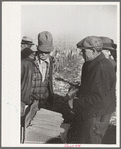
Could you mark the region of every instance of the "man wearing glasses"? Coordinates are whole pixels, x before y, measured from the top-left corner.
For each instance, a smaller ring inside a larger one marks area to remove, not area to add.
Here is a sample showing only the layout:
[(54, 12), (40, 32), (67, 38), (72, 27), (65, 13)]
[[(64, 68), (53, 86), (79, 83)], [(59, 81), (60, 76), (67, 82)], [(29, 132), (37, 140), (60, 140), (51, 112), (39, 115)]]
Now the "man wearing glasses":
[[(102, 139), (108, 127), (111, 116), (111, 114), (115, 111), (116, 103), (115, 91), (116, 77), (115, 71), (113, 66), (109, 60), (105, 58), (104, 54), (102, 53), (102, 49), (103, 45), (102, 41), (99, 37), (95, 36), (88, 36), (82, 40), (77, 44), (77, 48), (81, 50), (85, 63), (83, 64), (81, 80), (81, 84), (78, 92), (78, 96), (74, 99), (69, 98), (71, 99), (68, 101), (70, 107), (74, 110), (75, 114), (75, 117), (71, 126), (68, 132), (68, 136), (67, 141), (69, 143), (93, 144), (100, 144), (102, 143)], [(68, 93), (68, 96), (70, 96), (70, 93)]]
[(41, 108), (41, 107), (49, 109), (51, 109), (53, 105), (53, 90), (52, 79), (53, 63), (53, 59), (50, 55), (50, 52), (54, 49), (53, 44), (53, 39), (51, 33), (47, 32), (49, 31), (45, 31), (38, 34), (38, 44), (37, 51), (35, 56), (31, 55), (27, 58), (23, 59), (21, 63), (21, 101), (26, 105), (28, 105), (35, 104), (37, 108)]

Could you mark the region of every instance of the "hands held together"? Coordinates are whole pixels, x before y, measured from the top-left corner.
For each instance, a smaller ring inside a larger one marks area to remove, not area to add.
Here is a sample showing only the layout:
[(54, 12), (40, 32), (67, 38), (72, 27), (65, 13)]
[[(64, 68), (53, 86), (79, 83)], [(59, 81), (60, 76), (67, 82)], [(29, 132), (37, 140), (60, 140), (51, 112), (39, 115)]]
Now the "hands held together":
[(68, 97), (69, 95), (68, 104), (71, 109), (73, 109), (73, 103), (74, 99), (77, 99), (76, 95), (79, 89), (80, 88), (70, 87), (68, 92), (67, 95)]

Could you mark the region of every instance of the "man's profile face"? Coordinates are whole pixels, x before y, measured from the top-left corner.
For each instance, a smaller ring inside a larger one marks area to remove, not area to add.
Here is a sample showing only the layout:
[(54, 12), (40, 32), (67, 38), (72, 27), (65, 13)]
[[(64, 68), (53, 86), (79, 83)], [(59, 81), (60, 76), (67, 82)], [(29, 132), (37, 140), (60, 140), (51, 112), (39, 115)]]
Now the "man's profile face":
[(82, 51), (82, 55), (85, 61), (92, 61), (94, 58), (94, 51), (91, 49), (82, 49), (81, 53)]
[(21, 44), (21, 51), (26, 48), (27, 48), (27, 45), (25, 44)]
[(51, 52), (46, 52), (38, 51), (38, 54), (41, 60), (45, 60), (49, 57), (50, 53)]

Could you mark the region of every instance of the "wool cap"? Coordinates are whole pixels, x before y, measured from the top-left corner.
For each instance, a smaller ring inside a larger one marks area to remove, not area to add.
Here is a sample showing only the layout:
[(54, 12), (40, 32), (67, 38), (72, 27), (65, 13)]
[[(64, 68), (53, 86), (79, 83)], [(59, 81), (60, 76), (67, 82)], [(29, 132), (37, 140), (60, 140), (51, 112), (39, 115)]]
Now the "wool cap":
[(53, 38), (50, 32), (46, 31), (44, 31), (38, 34), (38, 50), (44, 52), (50, 52), (54, 49), (53, 44)]
[(32, 38), (31, 38), (27, 36), (23, 36), (21, 43), (22, 44), (34, 45)]
[(103, 47), (102, 50), (106, 50), (104, 49), (109, 50), (116, 50), (117, 46), (117, 45), (113, 43), (115, 42), (111, 39), (107, 37), (99, 37), (101, 38), (103, 43)]
[(103, 44), (101, 38), (100, 38), (96, 36), (87, 36), (87, 37), (83, 39), (78, 43), (77, 44), (77, 48), (83, 49), (87, 49), (98, 48), (102, 48), (103, 46)]

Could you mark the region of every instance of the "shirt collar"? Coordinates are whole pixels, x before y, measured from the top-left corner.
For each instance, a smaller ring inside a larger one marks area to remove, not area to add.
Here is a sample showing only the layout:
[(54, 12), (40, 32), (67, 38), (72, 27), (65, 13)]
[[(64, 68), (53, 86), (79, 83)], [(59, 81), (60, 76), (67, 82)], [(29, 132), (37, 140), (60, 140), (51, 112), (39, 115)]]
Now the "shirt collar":
[[(49, 64), (50, 63), (49, 56), (46, 60), (43, 61), (45, 62), (47, 62)], [(36, 61), (39, 61), (39, 59), (37, 55), (36, 57)], [(40, 59), (40, 62), (44, 60), (42, 60)]]
[(45, 61), (45, 62), (50, 63), (49, 56)]

